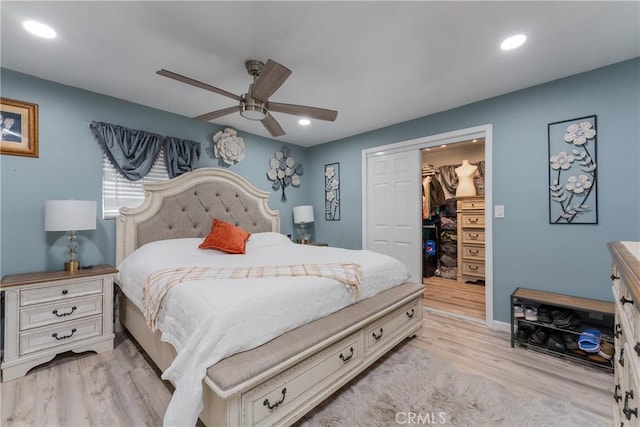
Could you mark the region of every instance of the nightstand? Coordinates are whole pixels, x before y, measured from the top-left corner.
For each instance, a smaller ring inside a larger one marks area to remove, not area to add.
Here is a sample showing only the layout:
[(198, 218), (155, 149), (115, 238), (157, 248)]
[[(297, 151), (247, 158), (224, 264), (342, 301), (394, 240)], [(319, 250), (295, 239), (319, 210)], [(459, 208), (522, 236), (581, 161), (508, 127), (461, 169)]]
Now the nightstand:
[(1, 365), (2, 383), (24, 376), (28, 370), (52, 359), (55, 355), (67, 351), (81, 352), (92, 351), (99, 353), (113, 349), (113, 278), (118, 271), (110, 265), (101, 265), (71, 273), (67, 271), (44, 272), (10, 275), (1, 280), (0, 289), (5, 295), (4, 357)]

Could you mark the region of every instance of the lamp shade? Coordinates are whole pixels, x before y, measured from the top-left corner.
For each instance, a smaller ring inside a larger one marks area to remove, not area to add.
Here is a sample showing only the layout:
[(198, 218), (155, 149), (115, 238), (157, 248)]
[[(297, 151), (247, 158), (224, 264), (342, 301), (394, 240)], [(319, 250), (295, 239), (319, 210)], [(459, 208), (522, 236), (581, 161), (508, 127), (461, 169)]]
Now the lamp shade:
[(67, 200), (49, 200), (45, 202), (45, 231), (67, 231), (90, 230), (96, 229), (96, 207), (97, 203), (93, 201)]
[(299, 206), (293, 208), (294, 223), (298, 224), (301, 223), (310, 223), (314, 222), (314, 218), (313, 207), (309, 205)]

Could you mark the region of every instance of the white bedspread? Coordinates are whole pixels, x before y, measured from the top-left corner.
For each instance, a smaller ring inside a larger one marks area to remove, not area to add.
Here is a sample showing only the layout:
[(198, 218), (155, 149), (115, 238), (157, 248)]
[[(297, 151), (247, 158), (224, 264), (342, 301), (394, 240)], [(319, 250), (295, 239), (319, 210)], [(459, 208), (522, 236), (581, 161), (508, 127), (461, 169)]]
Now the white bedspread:
[[(164, 425), (194, 425), (202, 408), (202, 381), (206, 374), (206, 369), (227, 356), (256, 347), (292, 329), (332, 313), (353, 303), (353, 295), (344, 285), (332, 279), (315, 277), (209, 280), (185, 282), (172, 288), (165, 299), (158, 317), (158, 327), (162, 332), (162, 340), (171, 343), (176, 349), (178, 355), (170, 367), (163, 373), (162, 378), (174, 382), (175, 390), (164, 417)], [(393, 258), (373, 252), (294, 244), (283, 235), (275, 233), (256, 233), (248, 240), (246, 255), (232, 255), (213, 250), (204, 250), (197, 248), (202, 239), (177, 239), (154, 242), (141, 247), (124, 260), (118, 267), (117, 281), (125, 295), (142, 309), (142, 290), (148, 275), (159, 269), (183, 266), (224, 266), (277, 265), (307, 263), (353, 262), (362, 266), (363, 272), (360, 288), (360, 300), (405, 282), (411, 275), (404, 265)]]

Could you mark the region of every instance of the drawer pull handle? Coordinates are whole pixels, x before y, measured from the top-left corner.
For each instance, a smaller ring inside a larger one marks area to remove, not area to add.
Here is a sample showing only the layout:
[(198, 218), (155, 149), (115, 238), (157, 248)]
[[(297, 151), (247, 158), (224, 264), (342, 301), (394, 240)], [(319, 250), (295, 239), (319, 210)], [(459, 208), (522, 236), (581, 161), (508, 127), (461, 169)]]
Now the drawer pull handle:
[(286, 388), (283, 388), (281, 392), (282, 394), (282, 399), (278, 401), (271, 405), (268, 398), (264, 400), (263, 405), (268, 407), (269, 410), (272, 410), (276, 408), (285, 401), (286, 393), (287, 392)]
[(635, 346), (634, 345), (634, 350), (635, 350), (639, 358), (640, 356), (640, 342), (637, 342)]
[(478, 222), (478, 218), (468, 218), (468, 222), (473, 224), (477, 224)]
[(350, 349), (350, 353), (348, 356), (344, 356), (341, 352), (339, 356), (339, 357), (343, 362), (347, 362), (348, 361), (352, 358), (354, 354), (354, 350), (352, 346)]
[(479, 238), (479, 234), (469, 234), (469, 238), (472, 240), (477, 240)]
[(617, 394), (620, 390), (621, 389), (619, 384), (616, 384), (614, 391), (614, 396), (613, 394), (614, 401), (618, 402), (623, 399), (622, 398), (621, 394)]
[(625, 392), (625, 398), (623, 412), (627, 420), (630, 420), (632, 415), (638, 416), (638, 411), (637, 407), (632, 410), (628, 407), (629, 401), (628, 403), (629, 398), (633, 399), (633, 390), (629, 390), (631, 391)]
[(52, 336), (53, 337), (57, 340), (63, 340), (72, 337), (77, 330), (76, 328), (73, 328), (70, 334), (59, 337), (57, 333), (53, 333)]
[(411, 310), (405, 313), (410, 320), (415, 314), (415, 310), (413, 307)]
[(472, 255), (476, 255), (480, 252), (477, 250), (469, 249), (469, 253)]
[(627, 303), (634, 304), (634, 301), (630, 299), (626, 299), (624, 296), (620, 298), (620, 301), (622, 305), (623, 305)]
[(383, 328), (380, 328), (380, 332), (379, 335), (376, 335), (375, 330), (372, 334), (373, 337), (376, 341), (380, 339), (383, 335)]
[(475, 265), (469, 265), (468, 268), (469, 270), (476, 271), (479, 269), (479, 266)]
[(65, 290), (62, 290), (62, 295), (66, 295), (68, 294), (68, 290), (67, 289), (63, 289)]
[(619, 362), (620, 366), (624, 367), (624, 352), (625, 348), (623, 347), (620, 352), (620, 354), (618, 362)]
[(616, 280), (620, 279), (620, 277), (613, 274), (610, 276), (611, 280)]
[(614, 336), (615, 338), (619, 338), (622, 333), (622, 328), (620, 323), (619, 323), (615, 325), (615, 331)]
[(77, 308), (76, 306), (72, 306), (71, 311), (63, 313), (58, 313), (58, 311), (57, 309), (52, 311), (52, 313), (58, 317), (64, 317), (72, 314)]

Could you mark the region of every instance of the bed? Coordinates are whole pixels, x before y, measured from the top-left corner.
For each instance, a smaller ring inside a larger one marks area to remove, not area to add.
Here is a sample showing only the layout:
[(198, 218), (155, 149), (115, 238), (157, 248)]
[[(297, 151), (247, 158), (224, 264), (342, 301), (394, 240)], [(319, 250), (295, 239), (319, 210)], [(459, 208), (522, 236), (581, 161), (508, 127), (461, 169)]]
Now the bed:
[[(251, 256), (266, 261), (283, 253), (289, 264), (313, 259), (327, 263), (352, 256), (362, 268), (362, 287), (357, 295), (341, 283), (326, 278), (278, 277), (269, 281), (269, 289), (265, 290), (259, 279), (248, 279), (247, 283), (219, 280), (204, 292), (214, 292), (216, 286), (226, 286), (224, 293), (214, 298), (195, 294), (201, 284), (185, 283), (170, 289), (160, 311), (157, 331), (148, 327), (137, 290), (128, 283), (135, 273), (122, 273), (116, 280), (119, 287), (117, 308), (119, 320), (168, 379), (177, 387), (164, 419), (166, 425), (193, 424), (196, 419), (171, 408), (180, 393), (182, 401), (197, 401), (195, 413), (205, 425), (288, 425), (295, 422), (407, 337), (415, 336), (422, 329), (422, 301), (423, 285), (409, 282), (385, 283), (398, 280), (400, 272), (373, 280), (370, 271), (383, 261), (384, 256), (370, 252), (294, 244), (280, 234), (280, 215), (268, 206), (269, 193), (256, 188), (234, 172), (218, 168), (200, 168), (169, 181), (145, 185), (145, 201), (138, 208), (122, 209), (116, 225), (116, 262), (123, 271), (132, 271), (130, 265), (142, 265), (141, 277), (161, 265), (171, 264), (181, 256), (192, 257), (204, 256), (226, 265), (230, 263), (256, 262)], [(208, 252), (202, 256), (194, 247), (210, 232), (213, 217), (234, 224), (252, 234), (247, 243), (247, 254), (238, 256)], [(202, 305), (206, 300), (215, 305), (215, 321), (198, 317), (183, 307)], [(196, 366), (205, 360), (197, 354), (204, 354), (212, 363), (194, 373), (180, 370), (177, 366)], [(226, 294), (235, 292), (245, 297), (237, 307), (238, 312), (225, 310), (233, 304)], [(228, 311), (243, 321), (225, 323), (216, 316), (218, 311)], [(315, 310), (322, 298), (336, 300), (337, 306)], [(256, 313), (274, 320), (269, 322), (250, 323), (253, 316), (246, 313)], [(251, 333), (254, 328), (267, 323), (275, 330)], [(278, 313), (282, 311), (292, 324), (277, 324)], [(192, 395), (182, 383), (193, 383), (195, 377), (199, 382)], [(226, 341), (218, 336), (234, 336), (234, 343), (226, 349)], [(280, 295), (275, 302), (267, 302), (267, 293)], [(285, 301), (289, 294), (298, 294), (295, 304)], [(181, 316), (187, 317), (186, 324), (175, 326)], [(171, 306), (182, 306), (182, 310), (169, 314)], [(192, 350), (190, 342), (205, 350)], [(397, 269), (391, 263), (384, 271)], [(203, 333), (197, 327), (207, 323)], [(226, 353), (213, 356), (218, 350)]]

